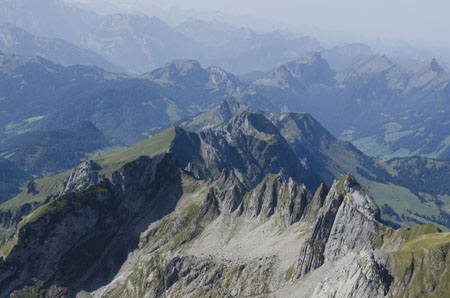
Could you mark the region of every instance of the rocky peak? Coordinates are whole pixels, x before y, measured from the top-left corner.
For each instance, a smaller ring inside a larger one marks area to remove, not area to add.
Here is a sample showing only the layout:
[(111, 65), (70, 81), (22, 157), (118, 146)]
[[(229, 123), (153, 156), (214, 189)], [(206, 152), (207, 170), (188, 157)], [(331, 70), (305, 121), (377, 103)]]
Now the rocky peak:
[(448, 80), (449, 76), (438, 63), (435, 58), (431, 60), (413, 65), (406, 68), (401, 68), (399, 72), (395, 72), (390, 76), (389, 87), (401, 89), (406, 93), (414, 90), (421, 89), (425, 89), (434, 86), (440, 85), (444, 80)]
[(321, 63), (325, 61), (325, 62), (327, 61), (323, 59), (321, 54), (318, 52), (314, 52), (314, 51), (307, 54), (303, 57), (298, 60), (297, 60), (299, 64), (307, 64), (311, 65), (317, 63)]
[(317, 220), (311, 232), (310, 239), (306, 241), (300, 250), (300, 254), (294, 269), (294, 274), (295, 278), (303, 276), (309, 272), (321, 266), (327, 261), (333, 261), (343, 257), (353, 251), (358, 251), (365, 248), (370, 248), (373, 242), (378, 235), (378, 227), (379, 210), (372, 200), (364, 191), (352, 175), (349, 174), (334, 182), (318, 214)]
[(334, 85), (335, 81), (334, 79), (335, 75), (334, 71), (332, 71), (327, 61), (323, 59), (320, 53), (312, 52), (303, 57), (276, 68), (267, 73), (266, 78), (254, 81), (253, 85), (260, 85), (275, 86), (281, 88), (291, 88), (304, 89), (316, 85), (325, 85), (329, 86)]
[(251, 219), (256, 219), (262, 222), (269, 220), (272, 216), (276, 216), (278, 223), (283, 226), (289, 226), (299, 221), (303, 216), (307, 205), (311, 202), (312, 196), (303, 184), (296, 183), (291, 179), (287, 182), (279, 175), (270, 174), (265, 177), (263, 181), (252, 190), (249, 194), (245, 196), (240, 209), (240, 214)]
[(201, 131), (206, 129), (215, 128), (223, 125), (227, 123), (235, 116), (245, 111), (253, 111), (253, 109), (247, 105), (239, 102), (233, 97), (229, 97), (212, 109), (206, 112), (202, 113), (195, 117), (189, 120), (182, 123), (181, 125), (187, 129), (191, 131)]
[(195, 71), (197, 71), (201, 69), (203, 69), (198, 61), (189, 59), (185, 59), (187, 60), (177, 60), (173, 61), (166, 66), (167, 67), (172, 71), (183, 76), (185, 76), (189, 75)]
[(303, 81), (308, 85), (317, 84), (321, 84), (330, 85), (334, 84), (334, 77), (335, 73), (331, 69), (327, 61), (323, 59), (320, 53), (316, 52), (311, 52), (302, 58), (296, 61), (288, 63), (287, 68), (294, 77)]
[(310, 203), (305, 211), (305, 220), (309, 223), (315, 223), (318, 214), (320, 210), (324, 205), (325, 200), (330, 190), (329, 189), (324, 183), (321, 183), (320, 185), (314, 194), (314, 195)]
[(209, 82), (211, 86), (224, 86), (230, 88), (235, 88), (240, 85), (242, 84), (239, 79), (235, 76), (216, 66), (211, 66), (206, 69), (206, 70), (209, 74)]
[(143, 77), (161, 83), (177, 83), (191, 85), (205, 84), (209, 82), (209, 73), (204, 69), (203, 69), (198, 61), (189, 59), (184, 59), (182, 60), (176, 60), (172, 61), (164, 66), (149, 73), (143, 75)]
[(351, 69), (355, 71), (357, 73), (364, 73), (369, 74), (376, 73), (388, 70), (389, 69), (395, 65), (394, 63), (389, 60), (386, 56), (382, 55), (374, 55), (368, 58), (362, 59), (354, 64)]
[(233, 170), (228, 170), (224, 169), (218, 179), (217, 178), (216, 186), (214, 189), (214, 193), (216, 197), (221, 205), (222, 211), (233, 212), (237, 209), (241, 202), (247, 190), (243, 183), (239, 179), (235, 174)]
[(349, 174), (340, 179), (337, 187), (338, 191), (341, 191), (342, 184), (346, 198), (345, 203), (350, 204), (352, 208), (357, 210), (371, 220), (380, 220), (379, 208), (376, 205), (371, 197), (362, 189), (360, 184), (356, 180), (353, 175)]
[(227, 118), (231, 119), (234, 116), (240, 113), (249, 109), (250, 108), (246, 105), (239, 102), (234, 98), (230, 97), (229, 97), (223, 101), (218, 107), (221, 114)]
[(92, 160), (88, 160), (83, 162), (74, 169), (70, 175), (70, 176), (63, 180), (60, 187), (60, 193), (63, 194), (76, 191), (80, 191), (85, 189), (90, 186), (98, 182), (98, 172), (101, 168)]
[(429, 69), (432, 71), (437, 72), (439, 73), (444, 71), (444, 70), (441, 66), (437, 61), (435, 58), (434, 58), (429, 61)]
[(306, 146), (317, 146), (323, 143), (331, 142), (336, 140), (334, 136), (330, 133), (316, 120), (308, 113), (298, 113), (290, 112), (288, 113), (284, 113), (275, 117), (271, 118), (275, 125), (280, 131), (283, 136), (289, 141), (297, 140)]
[(267, 135), (279, 135), (279, 133), (275, 126), (263, 115), (259, 113), (254, 113), (245, 111), (231, 119), (229, 123), (224, 128), (227, 132), (232, 133), (240, 132), (247, 135), (251, 135), (255, 136), (258, 135), (262, 136)]
[(444, 70), (439, 64), (435, 58), (431, 59), (431, 60), (420, 63), (413, 65), (408, 68), (407, 68), (406, 72), (412, 75), (418, 76), (428, 72), (433, 73), (440, 74), (446, 71), (444, 71)]
[(217, 179), (221, 173), (223, 169), (234, 170), (239, 179), (247, 186), (253, 187), (262, 181), (266, 174), (271, 173), (275, 174), (279, 173), (284, 169), (285, 176), (291, 177), (297, 182), (301, 182), (314, 188), (319, 185), (317, 176), (308, 167), (305, 162), (299, 159), (292, 150), (287, 142), (281, 135), (269, 119), (257, 113), (244, 112), (234, 117), (226, 125), (213, 129), (206, 129), (196, 133), (192, 133), (179, 129), (181, 133), (177, 133), (169, 151), (174, 153), (182, 166), (199, 178), (210, 178)]
[(141, 156), (137, 159), (124, 165), (122, 168), (113, 173), (110, 179), (114, 186), (121, 190), (122, 193), (127, 194), (130, 189), (134, 189), (135, 187), (150, 188), (155, 181), (156, 175), (164, 171), (158, 170), (161, 164), (169, 168), (178, 167), (178, 163), (172, 153), (162, 153), (151, 158), (147, 156)]

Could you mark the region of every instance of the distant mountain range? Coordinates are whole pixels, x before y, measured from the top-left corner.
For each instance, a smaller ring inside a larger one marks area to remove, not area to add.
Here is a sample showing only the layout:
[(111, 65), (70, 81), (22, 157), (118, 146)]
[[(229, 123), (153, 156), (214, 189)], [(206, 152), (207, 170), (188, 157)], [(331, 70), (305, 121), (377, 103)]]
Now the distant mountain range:
[(18, 27), (10, 25), (0, 26), (0, 50), (8, 54), (13, 54), (23, 56), (39, 56), (53, 62), (64, 66), (77, 65), (97, 66), (109, 71), (120, 73), (128, 72), (123, 68), (115, 65), (108, 61), (102, 56), (92, 51), (81, 48), (62, 39), (41, 37), (35, 36)]
[(198, 62), (190, 60), (175, 61), (161, 68), (137, 78), (110, 73), (95, 67), (79, 66), (63, 67), (37, 57), (23, 57), (7, 55), (0, 55), (0, 116), (1, 138), (5, 139), (15, 135), (33, 130), (52, 130), (68, 127), (85, 120), (90, 121), (105, 133), (128, 144), (132, 144), (176, 122), (200, 112), (231, 96), (250, 103), (262, 103), (270, 107), (269, 102), (256, 94), (234, 76), (216, 67), (202, 68)]
[(83, 10), (67, 4), (64, 0), (45, 0), (37, 2), (32, 0), (3, 0), (0, 9), (0, 18), (2, 23), (14, 25), (23, 29), (36, 36), (44, 36), (52, 38), (62, 38), (72, 43), (78, 44), (86, 32), (97, 26), (99, 22), (95, 13)]
[(333, 131), (334, 134), (352, 141), (365, 152), (371, 155), (382, 157), (391, 157), (417, 154), (426, 156), (443, 158), (450, 157), (447, 135), (449, 127), (447, 114), (450, 108), (449, 103), (450, 92), (448, 86), (450, 75), (443, 70), (435, 59), (408, 67), (403, 67), (392, 62), (386, 57), (376, 55), (359, 61), (346, 70), (337, 72), (331, 69), (326, 61), (317, 52), (300, 59), (274, 69), (263, 78), (256, 79), (250, 86), (262, 96), (271, 100), (272, 106), (280, 107), (278, 111), (308, 111)]
[[(18, 28), (12, 33), (7, 34), (10, 43), (4, 52), (23, 55), (38, 55), (64, 65), (72, 60), (79, 61), (81, 53), (85, 56), (83, 61), (109, 70), (123, 72), (123, 69), (134, 74), (141, 74), (162, 66), (175, 59), (184, 59), (188, 58), (200, 60), (203, 65), (216, 65), (233, 73), (242, 74), (257, 70), (266, 71), (276, 66), (301, 57), (311, 51), (321, 51), (329, 60), (332, 66), (338, 69), (345, 68), (358, 59), (367, 56), (371, 50), (362, 44), (353, 44), (327, 49), (317, 40), (311, 37), (277, 31), (262, 33), (258, 33), (248, 28), (237, 28), (220, 22), (191, 19), (184, 21), (174, 28), (155, 17), (126, 14), (100, 15), (69, 5), (64, 0), (43, 0), (37, 8), (35, 1), (27, 0), (16, 1), (5, 0), (0, 11), (0, 21), (22, 28), (36, 36), (45, 36), (49, 38), (29, 36), (26, 42), (23, 31), (18, 38)], [(65, 40), (87, 51), (83, 52), (60, 39)], [(29, 50), (28, 44), (33, 44), (35, 48), (34, 52)], [(11, 41), (21, 39), (15, 47)], [(93, 52), (105, 58), (93, 57)], [(16, 48), (17, 52), (8, 51)], [(111, 63), (121, 68), (112, 67)], [(23, 44), (28, 51), (24, 51)]]
[(250, 76), (247, 83), (218, 67), (202, 67), (196, 60), (177, 60), (139, 77), (113, 74), (94, 67), (78, 66), (62, 67), (41, 58), (1, 55), (0, 78), (0, 115), (4, 110), (0, 123), (3, 139), (13, 135), (35, 129), (48, 130), (71, 126), (81, 121), (89, 120), (107, 134), (131, 144), (166, 127), (195, 115), (230, 97), (264, 111), (280, 112), (289, 111), (309, 112), (336, 135), (351, 141), (367, 154), (384, 158), (419, 155), (435, 158), (450, 158), (447, 134), (449, 124), (447, 120), (450, 75), (434, 60), (404, 68), (383, 56), (373, 56), (358, 61), (353, 66), (342, 71), (334, 71), (318, 52), (312, 52), (301, 59), (293, 61), (265, 73), (259, 73), (253, 81)]
[(122, 14), (105, 16), (100, 19), (100, 24), (94, 29), (86, 33), (80, 44), (82, 47), (90, 49), (101, 54), (109, 60), (116, 64), (126, 68), (130, 73), (140, 74), (147, 72), (161, 66), (174, 59), (195, 58), (200, 58), (204, 52), (201, 50), (201, 46), (169, 26), (157, 18)]

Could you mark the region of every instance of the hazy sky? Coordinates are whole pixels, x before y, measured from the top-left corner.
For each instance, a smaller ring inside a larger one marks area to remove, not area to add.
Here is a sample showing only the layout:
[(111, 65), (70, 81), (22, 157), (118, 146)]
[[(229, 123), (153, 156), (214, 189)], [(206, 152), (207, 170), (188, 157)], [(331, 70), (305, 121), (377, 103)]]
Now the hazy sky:
[[(390, 39), (406, 41), (412, 43), (419, 43), (425, 46), (439, 46), (443, 45), (450, 46), (450, 41), (448, 31), (450, 27), (450, 1), (445, 0), (320, 0), (188, 0), (105, 0), (111, 2), (121, 3), (140, 2), (157, 5), (164, 8), (174, 7), (205, 12), (219, 12), (237, 15), (249, 15), (260, 18), (272, 20), (293, 26), (300, 25), (310, 25), (330, 32), (334, 32), (347, 36)], [(70, 0), (89, 2), (101, 0)]]

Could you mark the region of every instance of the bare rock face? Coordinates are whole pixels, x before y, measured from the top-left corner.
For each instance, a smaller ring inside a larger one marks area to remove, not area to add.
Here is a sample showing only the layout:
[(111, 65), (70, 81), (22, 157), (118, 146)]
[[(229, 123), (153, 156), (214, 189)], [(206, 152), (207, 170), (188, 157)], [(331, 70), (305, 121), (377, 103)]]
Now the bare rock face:
[(347, 254), (352, 251), (359, 251), (369, 246), (375, 240), (378, 235), (377, 225), (381, 224), (376, 220), (380, 217), (378, 208), (370, 197), (362, 190), (353, 177), (349, 176), (345, 182), (345, 198), (337, 213), (325, 247), (325, 260), (335, 260)]
[(241, 182), (236, 176), (233, 171), (223, 170), (222, 173), (217, 182), (217, 186), (214, 190), (214, 194), (221, 204), (221, 210), (231, 212), (235, 211), (241, 203), (244, 196), (247, 191), (245, 187)]
[(61, 192), (62, 194), (71, 192), (76, 191), (80, 191), (87, 188), (89, 186), (94, 184), (98, 182), (98, 172), (100, 168), (94, 161), (90, 160), (82, 163), (73, 170), (69, 177), (64, 180), (61, 185)]
[(269, 259), (245, 264), (226, 264), (215, 261), (211, 259), (200, 258), (191, 256), (178, 256), (159, 255), (142, 260), (138, 266), (142, 283), (141, 286), (136, 286), (131, 280), (127, 281), (126, 286), (108, 289), (101, 295), (92, 295), (95, 297), (137, 297), (141, 294), (140, 289), (145, 289), (145, 297), (175, 297), (179, 296), (196, 297), (238, 297), (257, 296), (261, 297), (267, 295), (271, 290), (268, 282), (272, 276), (273, 259)]
[(316, 221), (320, 210), (323, 206), (329, 192), (330, 191), (328, 187), (323, 183), (322, 183), (316, 191), (310, 203), (306, 208), (304, 218), (304, 220), (310, 224), (314, 224)]
[(331, 277), (321, 280), (314, 290), (312, 297), (325, 298), (329, 297), (346, 298), (369, 297), (367, 298), (385, 297), (388, 292), (391, 283), (391, 279), (386, 269), (379, 263), (383, 261), (373, 251), (363, 250), (350, 260), (351, 261)]
[(312, 198), (311, 194), (304, 185), (295, 183), (292, 179), (287, 182), (284, 181), (280, 175), (268, 175), (243, 201), (240, 212), (244, 216), (251, 219), (257, 219), (262, 222), (267, 221), (270, 217), (275, 216), (282, 225), (287, 226), (299, 221), (302, 217), (306, 207), (310, 202)]
[(318, 218), (311, 232), (311, 236), (300, 249), (300, 254), (295, 265), (293, 277), (295, 279), (304, 276), (309, 272), (321, 266), (324, 262), (338, 259), (353, 251), (359, 251), (370, 246), (377, 236), (377, 221), (379, 211), (370, 197), (364, 192), (351, 175), (347, 175), (334, 183), (324, 202), (323, 207), (320, 209)]

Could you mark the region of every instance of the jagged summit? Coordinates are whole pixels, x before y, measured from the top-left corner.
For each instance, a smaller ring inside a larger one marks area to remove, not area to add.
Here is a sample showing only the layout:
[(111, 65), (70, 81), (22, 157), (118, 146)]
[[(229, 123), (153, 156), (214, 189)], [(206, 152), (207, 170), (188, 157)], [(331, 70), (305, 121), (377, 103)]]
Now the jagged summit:
[(166, 81), (173, 82), (178, 80), (182, 77), (194, 77), (199, 75), (204, 78), (207, 72), (203, 69), (198, 61), (189, 59), (181, 59), (179, 60), (175, 60), (167, 64), (166, 65), (151, 72), (143, 75), (143, 77), (154, 80), (161, 81)]
[[(327, 130), (315, 119), (308, 113), (289, 112), (274, 116), (273, 121), (278, 122), (285, 123), (286, 128), (279, 127), (284, 134), (289, 141), (297, 131), (302, 135), (298, 135), (305, 143), (311, 146), (323, 143), (324, 142), (330, 142), (336, 140), (334, 136)], [(288, 123), (296, 128), (294, 129), (291, 125), (291, 130), (287, 129)]]
[(430, 67), (431, 70), (439, 73), (444, 71), (444, 70), (440, 64), (439, 64), (435, 58), (434, 58), (432, 59), (431, 59), (429, 63)]
[(311, 52), (304, 57), (286, 64), (274, 69), (267, 74), (266, 78), (254, 81), (255, 84), (264, 84), (268, 85), (275, 84), (280, 87), (285, 88), (289, 87), (304, 88), (310, 85), (324, 84), (325, 85), (333, 85), (335, 73), (331, 69), (327, 61), (323, 59), (320, 53), (316, 52)]
[(168, 68), (172, 71), (179, 73), (181, 75), (186, 76), (193, 72), (198, 70), (202, 68), (199, 62), (195, 60), (189, 59), (178, 59), (180, 60), (175, 60), (170, 63), (169, 63), (163, 68)]
[(320, 63), (324, 63), (322, 62), (327, 60), (323, 59), (321, 53), (313, 51), (302, 57), (297, 60), (296, 61), (297, 64), (309, 64)]
[(214, 128), (218, 127), (228, 122), (235, 116), (239, 114), (244, 111), (257, 111), (249, 106), (238, 101), (234, 97), (229, 97), (223, 101), (213, 108), (206, 112), (201, 113), (194, 117), (181, 123), (180, 125), (188, 130), (193, 131), (199, 131), (207, 129)]
[(432, 60), (426, 61), (422, 63), (416, 64), (408, 68), (408, 71), (420, 75), (421, 73), (428, 72), (433, 72), (439, 74), (445, 72), (444, 70), (434, 57)]
[(395, 64), (391, 61), (384, 55), (373, 55), (365, 59), (363, 59), (355, 63), (351, 68), (353, 70), (360, 73), (376, 73), (378, 72), (387, 70), (394, 66)]
[[(235, 96), (242, 96), (246, 87), (237, 77), (216, 66), (210, 66), (206, 68), (203, 68), (198, 61), (190, 59), (182, 59), (180, 60), (174, 60), (164, 66), (142, 76), (140, 77), (147, 79), (152, 80), (160, 84), (166, 85), (165, 84), (182, 86), (186, 88), (205, 88), (214, 92), (224, 93), (224, 97)], [(224, 92), (225, 90), (228, 94)]]
[(271, 121), (266, 118), (263, 114), (245, 111), (236, 116), (225, 126), (225, 130), (229, 132), (242, 132), (250, 135), (255, 134), (262, 133), (270, 135), (280, 135), (279, 131), (276, 128)]

